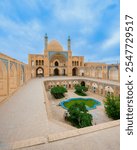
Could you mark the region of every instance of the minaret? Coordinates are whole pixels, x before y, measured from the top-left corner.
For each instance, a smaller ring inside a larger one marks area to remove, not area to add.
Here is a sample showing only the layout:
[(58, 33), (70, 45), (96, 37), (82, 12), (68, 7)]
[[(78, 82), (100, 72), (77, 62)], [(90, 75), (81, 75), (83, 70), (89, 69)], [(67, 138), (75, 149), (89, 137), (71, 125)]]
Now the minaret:
[(46, 32), (45, 37), (45, 49), (47, 49), (48, 41), (48, 37)]
[(71, 40), (69, 35), (68, 38), (68, 50), (71, 50)]

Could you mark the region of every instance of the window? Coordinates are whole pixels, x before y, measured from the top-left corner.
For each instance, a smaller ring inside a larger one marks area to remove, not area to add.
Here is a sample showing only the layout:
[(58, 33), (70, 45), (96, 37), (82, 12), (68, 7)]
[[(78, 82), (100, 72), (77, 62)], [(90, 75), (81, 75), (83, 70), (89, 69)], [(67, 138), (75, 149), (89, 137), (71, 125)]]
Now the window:
[(38, 60), (36, 60), (36, 65), (38, 65)]
[(39, 65), (41, 65), (41, 60), (39, 60)]
[(74, 61), (72, 61), (72, 66), (74, 66)]
[(58, 66), (59, 65), (57, 61), (55, 62), (55, 66)]
[(42, 60), (42, 65), (44, 65), (44, 60)]

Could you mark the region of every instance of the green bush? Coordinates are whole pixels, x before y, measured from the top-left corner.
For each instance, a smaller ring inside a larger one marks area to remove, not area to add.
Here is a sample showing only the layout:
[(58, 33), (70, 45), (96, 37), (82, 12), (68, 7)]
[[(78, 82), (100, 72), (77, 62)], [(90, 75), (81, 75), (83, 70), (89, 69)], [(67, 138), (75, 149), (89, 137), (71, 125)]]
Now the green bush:
[(116, 96), (109, 94), (106, 96), (106, 100), (104, 101), (104, 105), (106, 113), (108, 116), (109, 117), (115, 120), (120, 119), (120, 97), (118, 96)]
[(50, 90), (52, 91), (50, 91), (53, 96), (57, 99), (63, 98), (64, 97), (64, 93), (68, 91), (67, 90), (65, 87), (61, 86), (55, 86)]
[(67, 120), (71, 122), (73, 126), (78, 127), (76, 128), (81, 128), (89, 126), (93, 125), (92, 124), (92, 115), (88, 113), (88, 112), (84, 103), (76, 103), (74, 104), (68, 109), (69, 115), (67, 118)]
[(75, 86), (75, 93), (81, 96), (85, 96), (88, 95), (84, 92), (88, 91), (88, 88), (84, 86), (82, 86), (78, 84), (76, 85)]

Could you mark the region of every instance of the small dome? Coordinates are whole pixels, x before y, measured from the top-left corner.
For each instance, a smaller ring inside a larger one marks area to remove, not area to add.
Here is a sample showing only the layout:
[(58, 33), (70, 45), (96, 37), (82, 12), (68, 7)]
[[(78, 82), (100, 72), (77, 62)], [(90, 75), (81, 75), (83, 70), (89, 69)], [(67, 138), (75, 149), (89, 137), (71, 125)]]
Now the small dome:
[(48, 44), (47, 49), (49, 51), (63, 51), (63, 48), (59, 42), (55, 40), (53, 40)]

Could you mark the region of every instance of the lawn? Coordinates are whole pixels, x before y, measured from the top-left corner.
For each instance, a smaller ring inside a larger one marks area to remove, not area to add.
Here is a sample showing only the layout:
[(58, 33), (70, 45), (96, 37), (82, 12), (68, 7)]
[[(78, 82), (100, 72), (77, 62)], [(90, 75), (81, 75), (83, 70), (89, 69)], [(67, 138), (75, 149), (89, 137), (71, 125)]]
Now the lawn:
[(83, 99), (75, 99), (77, 100), (73, 100), (66, 102), (64, 102), (64, 106), (68, 108), (75, 103), (79, 103), (83, 102), (86, 106), (91, 107), (95, 105), (96, 103), (97, 102), (91, 99), (87, 100)]

